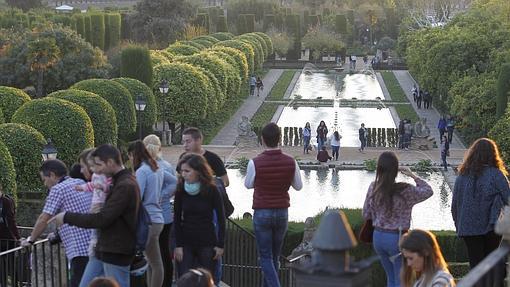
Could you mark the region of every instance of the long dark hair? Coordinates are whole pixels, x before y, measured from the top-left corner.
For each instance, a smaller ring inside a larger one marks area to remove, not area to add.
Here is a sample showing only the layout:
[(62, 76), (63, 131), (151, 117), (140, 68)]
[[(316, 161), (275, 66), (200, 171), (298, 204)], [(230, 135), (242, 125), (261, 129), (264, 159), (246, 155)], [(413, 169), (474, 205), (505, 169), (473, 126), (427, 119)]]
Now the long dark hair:
[(508, 176), (508, 172), (505, 167), (502, 159), (501, 159), (497, 144), (493, 140), (486, 138), (480, 138), (474, 142), (466, 153), (466, 155), (459, 169), (459, 175), (470, 175), (479, 176), (482, 172), (485, 167), (494, 167), (498, 169), (506, 176)]
[(376, 203), (381, 203), (387, 213), (391, 214), (393, 205), (393, 196), (399, 196), (400, 192), (409, 186), (409, 183), (395, 182), (398, 172), (399, 164), (397, 156), (394, 152), (386, 151), (381, 154), (378, 159), (376, 173), (376, 178), (374, 184), (373, 196)]
[[(200, 194), (206, 194), (209, 187), (216, 187), (215, 182), (213, 175), (213, 172), (211, 168), (204, 157), (201, 155), (193, 153), (189, 153), (182, 156), (177, 166), (176, 170), (181, 171), (182, 167), (182, 164), (187, 164), (191, 169), (195, 170), (198, 174), (201, 187)], [(181, 176), (179, 176), (176, 192), (184, 192), (184, 178)]]
[(133, 157), (133, 166), (134, 170), (136, 170), (140, 167), (143, 162), (146, 162), (150, 167), (152, 171), (156, 171), (159, 167), (156, 161), (150, 154), (147, 150), (143, 142), (139, 140), (136, 141), (132, 142), (131, 142), (128, 147), (128, 153), (132, 155)]
[(335, 131), (334, 134), (335, 140), (339, 141), (340, 140), (340, 136), (338, 131)]

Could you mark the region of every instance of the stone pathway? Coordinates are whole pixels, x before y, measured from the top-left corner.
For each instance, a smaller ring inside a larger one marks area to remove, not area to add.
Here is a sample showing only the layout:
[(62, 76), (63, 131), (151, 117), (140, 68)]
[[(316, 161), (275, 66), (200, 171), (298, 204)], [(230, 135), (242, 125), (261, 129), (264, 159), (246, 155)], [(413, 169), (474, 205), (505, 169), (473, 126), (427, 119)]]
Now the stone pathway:
[(249, 96), (237, 111), (223, 127), (210, 143), (212, 145), (221, 145), (232, 146), (234, 143), (238, 134), (237, 128), (243, 116), (246, 116), (251, 119), (262, 104), (274, 85), (280, 77), (284, 70), (282, 69), (271, 69), (264, 77), (262, 80), (264, 84), (264, 90), (260, 94), (260, 96)]
[[(417, 113), (420, 118), (427, 118), (427, 126), (430, 130), (432, 136), (436, 139), (438, 144), (440, 142), (439, 137), (439, 132), (437, 126), (440, 116), (439, 112), (433, 106), (429, 109), (418, 109), (416, 104), (413, 100), (411, 90), (413, 86), (416, 82), (412, 77), (407, 70), (395, 70), (393, 72), (395, 76), (406, 95), (409, 101)], [(452, 143), (449, 148), (465, 149), (465, 146), (455, 133), (454, 134)]]

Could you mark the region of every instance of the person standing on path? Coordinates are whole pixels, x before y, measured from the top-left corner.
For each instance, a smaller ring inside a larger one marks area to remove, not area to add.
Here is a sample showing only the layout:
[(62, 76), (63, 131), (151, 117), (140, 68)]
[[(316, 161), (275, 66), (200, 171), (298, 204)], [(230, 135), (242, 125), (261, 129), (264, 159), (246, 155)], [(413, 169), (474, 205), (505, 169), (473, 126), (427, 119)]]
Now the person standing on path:
[(455, 120), (454, 116), (450, 116), (447, 121), (446, 128), (448, 136), (448, 140), (451, 145), (452, 142), (453, 134), (455, 127)]
[(338, 161), (340, 145), (340, 139), (342, 138), (338, 131), (335, 131), (330, 138), (330, 142), (332, 149), (332, 158), (335, 158), (335, 161)]
[(503, 208), (508, 202), (510, 191), (508, 179), (508, 173), (498, 151), (498, 147), (493, 140), (486, 138), (480, 138), (473, 143), (466, 153), (465, 159), (459, 168), (458, 175), (455, 182), (452, 199), (451, 211), (457, 234), (466, 244), (471, 269), (478, 265), (485, 257), (498, 247), (502, 237), (494, 232), (495, 225)]
[(259, 96), (260, 95), (260, 91), (263, 91), (264, 87), (263, 83), (260, 77), (257, 77), (256, 84), (257, 92), (257, 96)]
[(441, 139), (441, 145), (440, 149), (441, 155), (442, 164), (444, 168), (445, 171), (447, 171), (447, 166), (448, 166), (446, 158), (449, 156), (449, 143), (446, 136), (444, 134), (443, 137)]
[(358, 131), (359, 135), (360, 145), (359, 152), (365, 153), (364, 152), (364, 150), (367, 144), (367, 139), (368, 133), (364, 123), (362, 123), (361, 126)]
[(250, 96), (254, 96), (255, 89), (257, 84), (257, 80), (255, 76), (256, 75), (252, 75), (250, 78), (249, 82), (250, 86)]
[(413, 89), (412, 87), (411, 92), (413, 96), (413, 100), (416, 104), (417, 100), (418, 90), (415, 83), (414, 85), (413, 83)]
[(443, 137), (444, 133), (445, 134), (447, 126), (447, 121), (445, 116), (441, 116), (438, 122), (438, 126), (437, 126), (440, 136), (440, 141), (442, 141)]
[(322, 150), (322, 146), (326, 143), (327, 139), (328, 130), (326, 125), (324, 121), (322, 120), (319, 125), (316, 132), (317, 132), (317, 135), (318, 151)]
[(307, 154), (309, 153), (309, 149), (311, 137), (311, 129), (310, 124), (311, 123), (307, 122), (303, 130), (303, 135), (304, 147), (303, 151), (304, 155), (305, 153)]
[(422, 102), (424, 95), (423, 90), (420, 90), (417, 95), (416, 104), (417, 104), (417, 108), (420, 109), (421, 109)]
[(405, 131), (404, 127), (405, 123), (405, 120), (400, 120), (398, 130), (399, 140), (399, 144), (398, 148), (400, 149), (404, 149), (404, 144), (405, 140), (404, 135), (405, 137)]
[[(400, 282), (399, 278), (401, 269), (402, 261), (400, 256), (399, 241), (402, 234), (407, 232), (410, 227), (412, 209), (414, 205), (425, 200), (433, 195), (433, 191), (430, 185), (422, 179), (415, 175), (409, 168), (399, 167), (398, 159), (395, 153), (387, 151), (382, 153), (378, 158), (375, 181), (371, 183), (368, 189), (362, 212), (364, 220), (372, 220), (374, 228), (373, 237), (373, 245), (376, 252), (379, 256), (386, 274), (388, 287), (400, 287)], [(416, 186), (403, 182), (396, 182), (395, 180), (399, 171), (404, 175), (412, 178), (415, 182)]]
[(296, 190), (300, 190), (302, 186), (301, 176), (298, 164), (292, 156), (284, 154), (278, 146), (281, 137), (280, 128), (274, 123), (269, 123), (261, 130), (264, 151), (248, 163), (245, 185), (248, 189), (254, 188), (253, 199), (253, 224), (263, 277), (265, 287), (281, 287), (278, 276), (279, 260), (288, 223), (288, 210), (290, 203), (289, 189), (291, 185)]
[(404, 130), (404, 149), (407, 150), (409, 149), (411, 144), (412, 134), (413, 130), (411, 122), (409, 119), (405, 119)]

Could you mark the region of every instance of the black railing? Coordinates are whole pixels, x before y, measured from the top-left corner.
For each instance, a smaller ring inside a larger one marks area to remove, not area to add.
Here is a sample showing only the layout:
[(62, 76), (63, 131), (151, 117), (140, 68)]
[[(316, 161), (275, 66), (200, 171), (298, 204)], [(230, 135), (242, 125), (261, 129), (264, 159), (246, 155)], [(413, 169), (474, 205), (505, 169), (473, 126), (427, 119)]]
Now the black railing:
[[(222, 280), (230, 286), (255, 287), (260, 287), (263, 279), (262, 272), (258, 262), (258, 257), (256, 244), (254, 235), (228, 218), (227, 223), (227, 229), (225, 241), (225, 254), (223, 260), (223, 276)], [(282, 256), (280, 261), (281, 267), (279, 271), (281, 286), (290, 287), (294, 287), (295, 285), (293, 272), (290, 268), (290, 262)]]
[(481, 262), (464, 277), (462, 279), (457, 285), (457, 287), (470, 287), (477, 286), (475, 287), (496, 286), (505, 286), (504, 282), (506, 274), (505, 267), (507, 258), (510, 252), (510, 246), (504, 240), (500, 247), (495, 250), (491, 253)]

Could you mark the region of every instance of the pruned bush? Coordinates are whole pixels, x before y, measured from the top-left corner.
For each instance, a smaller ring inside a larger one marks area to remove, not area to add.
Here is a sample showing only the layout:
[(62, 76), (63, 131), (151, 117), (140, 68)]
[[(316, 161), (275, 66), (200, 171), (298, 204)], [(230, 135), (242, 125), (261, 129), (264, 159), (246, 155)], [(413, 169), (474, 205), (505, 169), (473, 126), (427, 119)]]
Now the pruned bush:
[(213, 43), (204, 39), (194, 39), (190, 41), (188, 41), (196, 44), (199, 44), (201, 47), (206, 48), (213, 47), (211, 46), (215, 43)]
[(108, 14), (104, 16), (108, 19), (108, 38), (109, 48), (113, 48), (119, 45), (120, 44), (121, 32), (121, 18), (120, 14), (117, 13), (113, 14)]
[(237, 67), (239, 68), (239, 74), (241, 78), (242, 82), (243, 81), (247, 80), (248, 76), (249, 68), (247, 59), (244, 53), (238, 49), (233, 48), (224, 46), (216, 46), (211, 49), (211, 51), (216, 51), (230, 55), (237, 63)]
[(263, 52), (262, 47), (258, 41), (254, 39), (240, 36), (235, 39), (242, 42), (243, 42), (251, 46), (254, 52), (254, 71), (259, 69), (261, 68), (264, 61), (264, 56)]
[(215, 44), (221, 41), (216, 38), (210, 35), (201, 35), (203, 36), (199, 36), (192, 39), (193, 41), (196, 40), (204, 40), (209, 42), (213, 44)]
[(5, 122), (10, 122), (11, 118), (15, 111), (25, 103), (31, 100), (30, 96), (22, 90), (12, 87), (0, 86), (0, 108), (3, 113), (3, 117)]
[(138, 45), (130, 45), (123, 49), (121, 53), (121, 64), (120, 73), (121, 77), (125, 77), (132, 78), (139, 80), (149, 86), (152, 86), (153, 72), (153, 68), (150, 53), (147, 47)]
[(216, 25), (216, 31), (219, 32), (228, 32), (227, 18), (226, 16), (220, 15), (217, 20)]
[(24, 124), (12, 123), (9, 123), (0, 125), (0, 139), (7, 147), (12, 157), (13, 163), (16, 173), (16, 180), (18, 189), (25, 191), (32, 191), (39, 190), (43, 187), (40, 180), (39, 174), (39, 170), (41, 159), (41, 152), (46, 142), (43, 135), (33, 127)]
[(223, 32), (219, 32), (208, 35), (212, 37), (213, 37), (219, 40), (219, 41), (223, 41), (230, 40), (234, 38), (234, 36), (233, 34), (228, 32), (229, 31), (225, 31)]
[(260, 37), (264, 40), (266, 44), (267, 50), (268, 55), (272, 55), (274, 53), (272, 41), (270, 37), (266, 33), (258, 32), (253, 32), (255, 33), (251, 33)]
[(91, 21), (91, 41), (92, 45), (98, 47), (103, 50), (105, 49), (105, 25), (104, 14), (98, 14), (92, 14), (90, 15)]
[(169, 46), (166, 50), (168, 52), (175, 55), (182, 55), (187, 56), (195, 54), (200, 52), (200, 49), (197, 48), (193, 46), (182, 44), (178, 42)]
[(497, 143), (502, 155), (505, 162), (510, 162), (510, 109), (507, 109), (506, 113), (501, 117), (490, 131), (489, 130), (488, 136), (494, 140)]
[(156, 100), (154, 95), (150, 87), (146, 85), (142, 82), (135, 79), (129, 78), (117, 78), (112, 80), (119, 83), (127, 89), (128, 89), (134, 102), (139, 95), (146, 103), (146, 107), (143, 113), (142, 122), (143, 132), (149, 133), (153, 131), (153, 126), (157, 119), (157, 109)]
[(88, 91), (96, 94), (108, 101), (115, 111), (118, 127), (118, 138), (124, 140), (128, 140), (131, 135), (136, 131), (136, 119), (134, 103), (132, 99), (129, 91), (120, 84), (115, 82), (103, 79), (89, 79), (77, 83), (70, 88)]
[(263, 58), (262, 60), (264, 61), (267, 57), (269, 54), (268, 48), (264, 39), (256, 34), (254, 33), (247, 33), (249, 34), (245, 34), (238, 37), (240, 38), (247, 39), (254, 42), (258, 42), (259, 43), (261, 48), (262, 48)]
[(195, 66), (207, 79), (208, 90), (207, 93), (208, 96), (207, 101), (207, 106), (206, 115), (214, 114), (216, 112), (222, 107), (224, 103), (226, 98), (225, 93), (221, 88), (220, 83), (212, 72), (206, 69), (199, 66)]
[(162, 115), (162, 118), (174, 122), (180, 122), (186, 124), (194, 124), (205, 117), (207, 109), (208, 88), (206, 76), (196, 68), (189, 64), (177, 62), (168, 64), (160, 65), (155, 68), (155, 82), (159, 83), (163, 80), (169, 80), (169, 92), (166, 94), (161, 94), (157, 97), (158, 105), (158, 109)]
[(85, 23), (84, 16), (80, 14), (73, 15), (76, 25), (76, 32), (81, 36), (84, 38), (85, 38)]
[(90, 15), (85, 14), (84, 17), (85, 33), (84, 38), (87, 42), (92, 44), (92, 26), (91, 19)]
[(11, 155), (8, 150), (7, 146), (0, 140), (0, 184), (2, 188), (2, 192), (11, 196), (15, 199), (17, 199), (16, 173)]
[(253, 48), (251, 45), (239, 40), (226, 40), (228, 41), (223, 41), (218, 43), (213, 46), (213, 48), (218, 47), (228, 47), (236, 49), (242, 52), (245, 56), (247, 60), (249, 70), (249, 73), (253, 73), (254, 69), (255, 69), (254, 60), (255, 53)]
[(201, 44), (200, 41), (194, 42), (196, 41), (180, 41), (179, 43), (183, 45), (187, 45), (192, 46), (200, 50), (202, 50), (208, 47), (208, 46)]
[(151, 50), (149, 51), (150, 55), (153, 68), (154, 67), (160, 64), (169, 64), (170, 62), (170, 60), (164, 55), (171, 55), (171, 54), (163, 50)]
[(24, 104), (21, 108), (17, 110), (12, 119), (12, 123), (20, 123), (28, 125), (39, 131), (47, 139), (51, 139), (58, 151), (58, 157), (67, 164), (70, 165), (75, 161), (78, 154), (86, 148), (94, 147), (94, 138), (92, 122), (83, 108), (78, 105), (68, 101), (51, 97), (41, 99), (33, 100)]
[(54, 97), (70, 101), (82, 107), (90, 118), (94, 129), (94, 146), (98, 146), (104, 144), (109, 144), (116, 145), (118, 132), (117, 121), (114, 109), (105, 99), (91, 92), (73, 89), (68, 89), (54, 92), (48, 95), (48, 97)]

